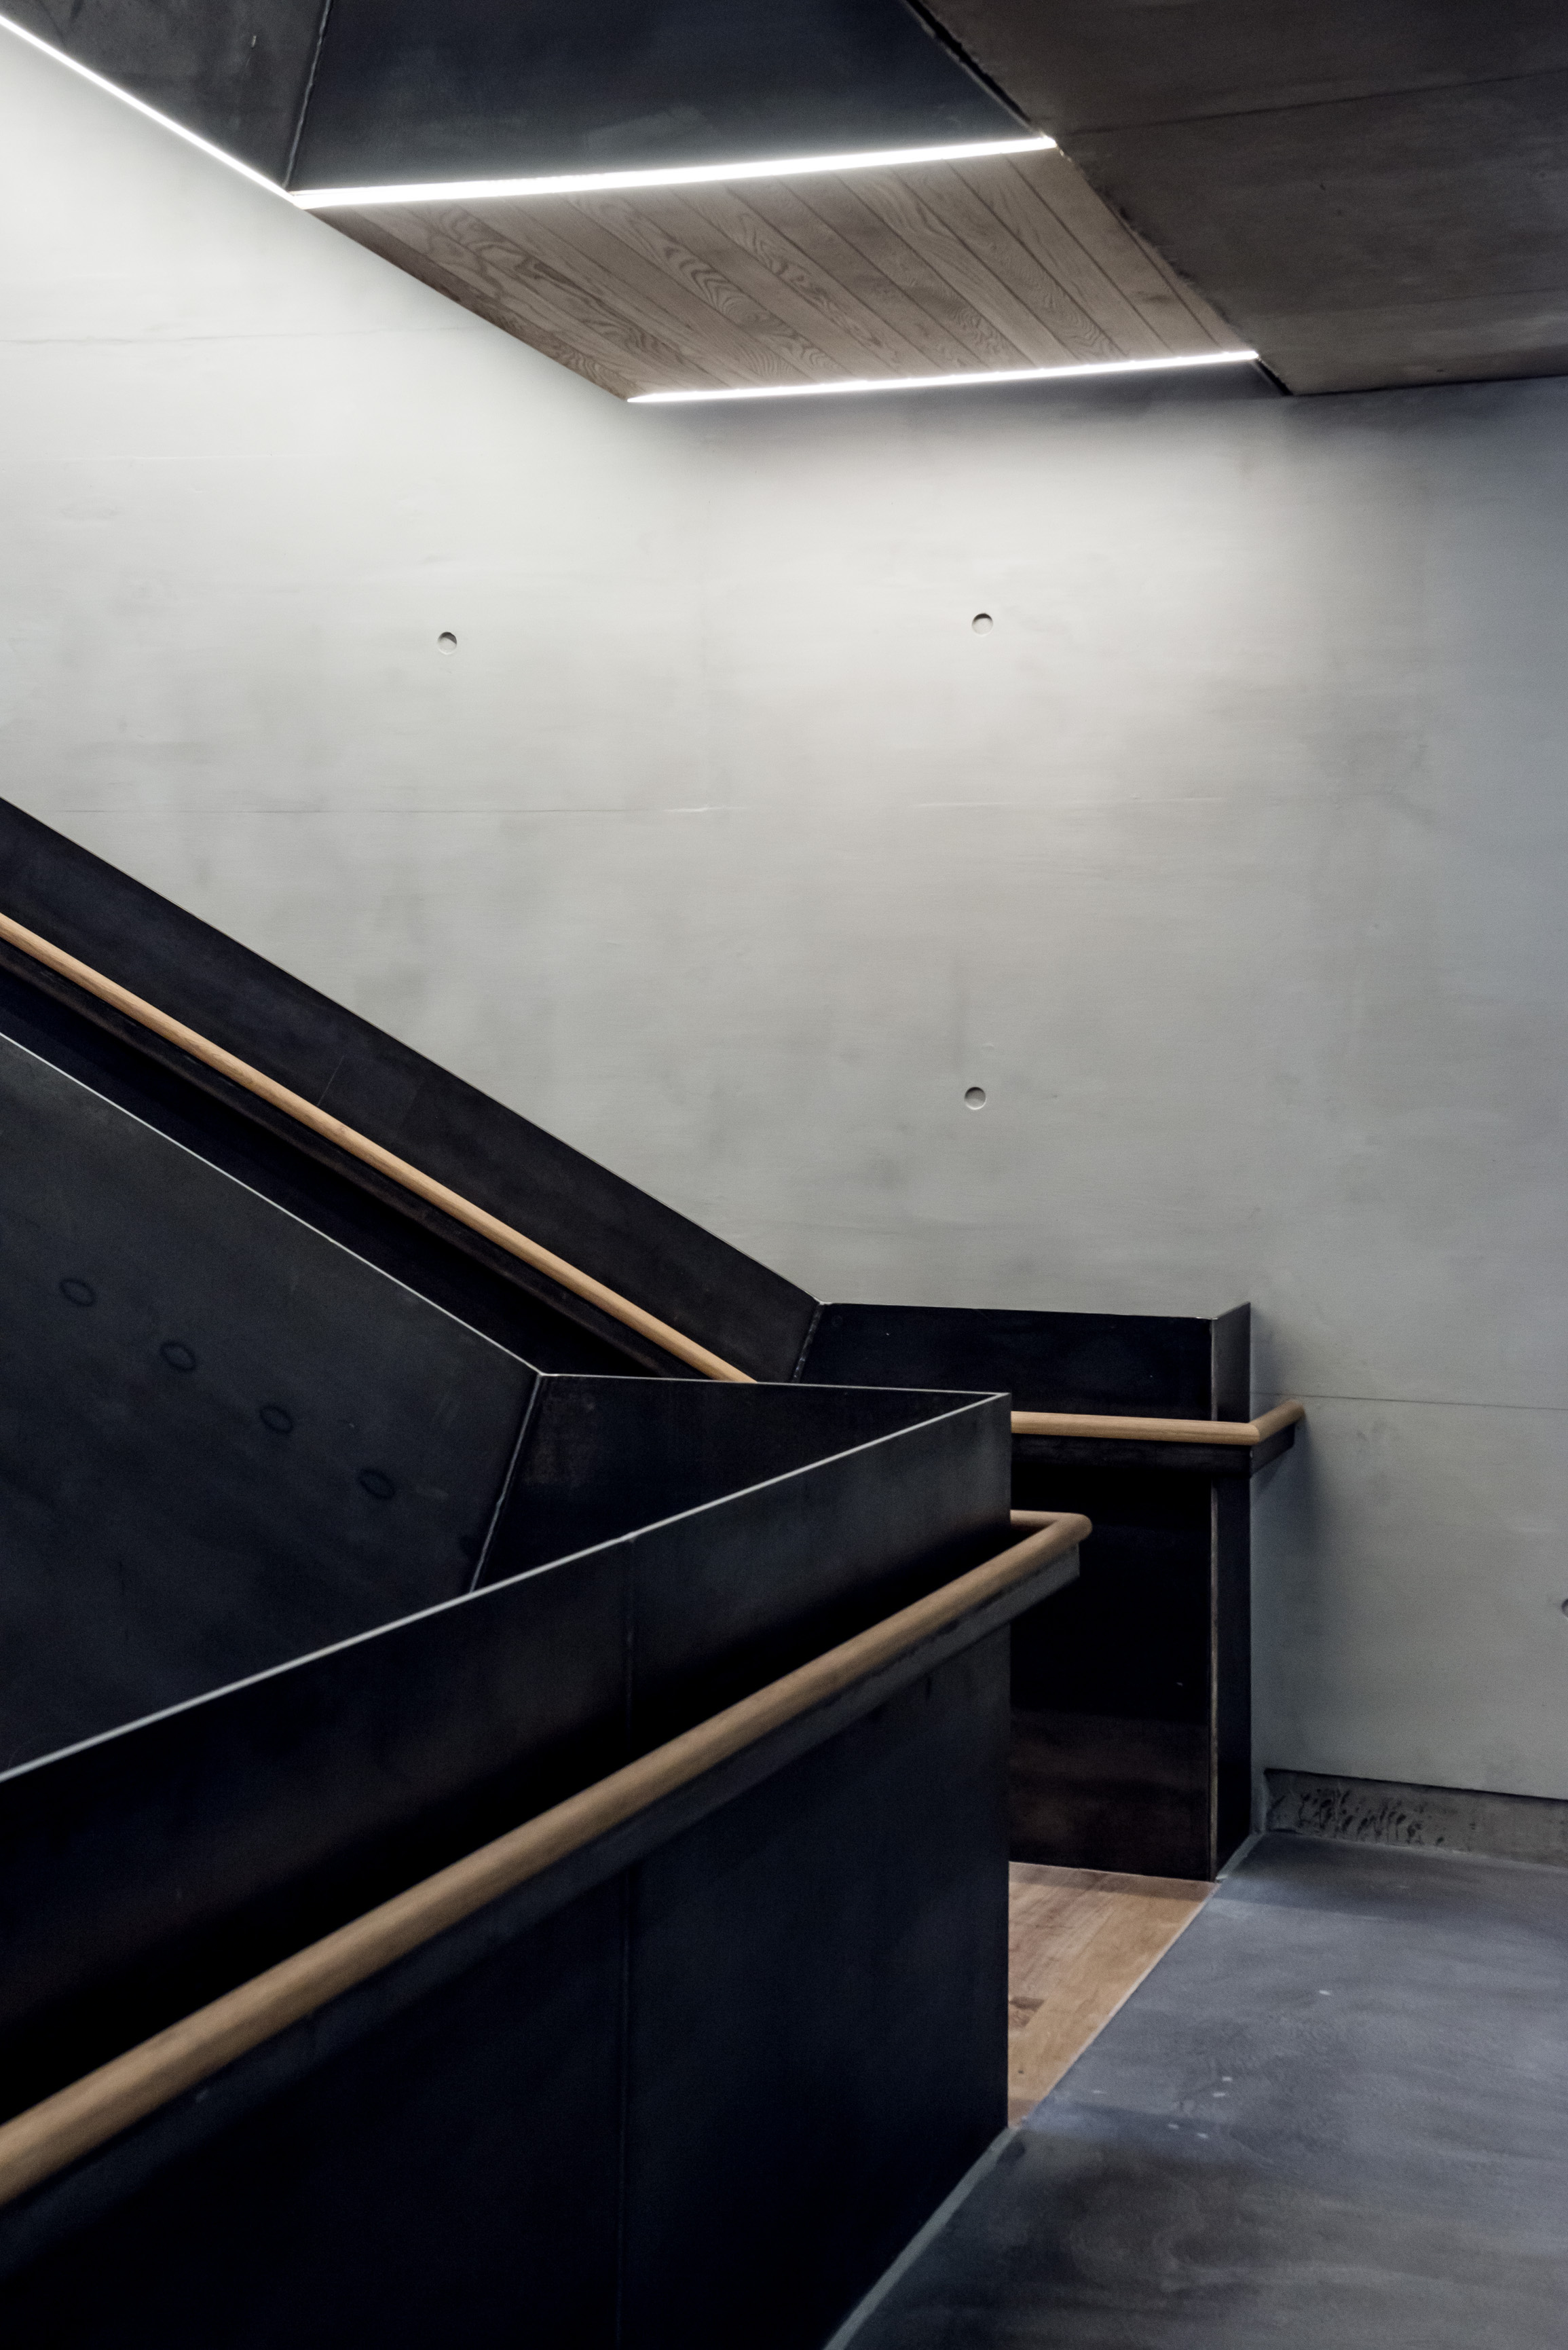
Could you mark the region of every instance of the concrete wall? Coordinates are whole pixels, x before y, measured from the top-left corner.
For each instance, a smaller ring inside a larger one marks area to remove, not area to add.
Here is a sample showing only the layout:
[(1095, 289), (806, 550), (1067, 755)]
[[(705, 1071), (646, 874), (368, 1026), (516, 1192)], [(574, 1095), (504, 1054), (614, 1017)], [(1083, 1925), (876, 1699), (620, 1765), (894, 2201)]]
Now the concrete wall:
[(674, 411), (623, 409), (38, 58), (0, 45), (4, 245), (0, 614), (5, 790), (39, 814), (827, 1295), (1190, 1312), (1255, 1301), (1260, 1397), (1304, 1392), (1311, 1430), (1259, 1498), (1260, 1761), (1295, 1768), (1568, 1796), (1568, 1166), (1564, 1153), (1568, 381), (1287, 402), (1250, 381)]

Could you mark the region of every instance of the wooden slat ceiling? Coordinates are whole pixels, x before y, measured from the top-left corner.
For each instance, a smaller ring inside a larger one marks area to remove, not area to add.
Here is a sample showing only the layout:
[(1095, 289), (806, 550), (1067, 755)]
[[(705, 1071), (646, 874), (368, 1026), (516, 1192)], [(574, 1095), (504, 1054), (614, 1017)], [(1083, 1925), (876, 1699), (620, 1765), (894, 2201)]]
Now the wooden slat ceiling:
[(933, 165), (521, 200), (447, 201), (320, 210), (325, 220), (462, 305), (618, 395), (961, 373), (1235, 350), (1242, 344), (1211, 307), (1122, 223), (1058, 152), (1045, 151)]

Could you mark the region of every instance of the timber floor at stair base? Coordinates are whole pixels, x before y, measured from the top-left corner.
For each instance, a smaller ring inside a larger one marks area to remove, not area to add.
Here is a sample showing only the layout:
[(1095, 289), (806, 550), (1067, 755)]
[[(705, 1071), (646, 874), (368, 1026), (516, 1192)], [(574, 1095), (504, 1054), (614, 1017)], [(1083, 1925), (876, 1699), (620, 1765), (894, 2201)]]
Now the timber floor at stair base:
[(1357, 1846), (1271, 1834), (1234, 1866), (1194, 1920), (855, 2334), (855, 2350), (1562, 2350), (1568, 2272), (1568, 1868)]
[(1214, 1889), (1210, 1883), (1014, 1862), (1010, 1870), (1009, 1929), (1009, 2122), (1018, 2123), (1046, 2095), (1197, 1914)]

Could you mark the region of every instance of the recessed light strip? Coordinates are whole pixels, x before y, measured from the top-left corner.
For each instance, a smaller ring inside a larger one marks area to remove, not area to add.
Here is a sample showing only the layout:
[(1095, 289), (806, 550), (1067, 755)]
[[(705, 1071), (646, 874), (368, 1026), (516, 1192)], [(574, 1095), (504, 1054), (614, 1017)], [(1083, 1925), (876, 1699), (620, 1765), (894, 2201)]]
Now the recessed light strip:
[(981, 370), (929, 376), (840, 380), (829, 381), (753, 387), (659, 391), (632, 395), (628, 404), (663, 404), (784, 399), (860, 393), (896, 392), (928, 389), (961, 388), (1168, 371), (1253, 362), (1259, 355), (1252, 349), (1013, 369)]
[(137, 98), (118, 84), (84, 66), (56, 46), (0, 14), (0, 31), (10, 35), (186, 143), (271, 193), (281, 197), (286, 192), (277, 182)]
[(520, 199), (850, 172), (874, 169), (892, 170), (924, 164), (980, 160), (1004, 155), (1051, 151), (1057, 142), (1041, 133), (994, 140), (717, 163), (526, 177), (308, 189), (291, 192), (292, 201), (303, 209), (315, 210), (440, 202)]

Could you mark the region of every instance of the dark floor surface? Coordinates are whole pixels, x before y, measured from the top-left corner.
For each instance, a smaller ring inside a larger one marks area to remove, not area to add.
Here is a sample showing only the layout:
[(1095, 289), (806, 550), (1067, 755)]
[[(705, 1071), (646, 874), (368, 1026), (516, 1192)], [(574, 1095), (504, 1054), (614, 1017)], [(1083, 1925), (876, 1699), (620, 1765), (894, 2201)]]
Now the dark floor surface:
[(1563, 2350), (1568, 2344), (1568, 1870), (1265, 1836), (1012, 2142), (949, 2224), (854, 2337), (859, 2350)]

